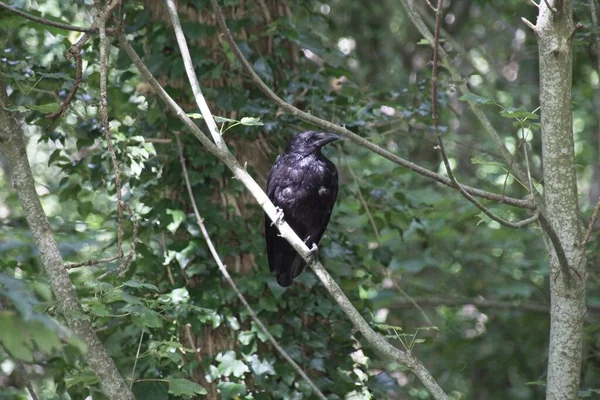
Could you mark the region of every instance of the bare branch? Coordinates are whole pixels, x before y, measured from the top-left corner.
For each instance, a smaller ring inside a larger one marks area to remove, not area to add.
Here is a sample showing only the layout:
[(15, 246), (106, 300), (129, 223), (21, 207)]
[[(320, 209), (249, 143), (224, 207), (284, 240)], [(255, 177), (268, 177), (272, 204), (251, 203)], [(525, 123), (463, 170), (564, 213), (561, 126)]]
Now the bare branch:
[(64, 101), (62, 103), (60, 107), (56, 112), (46, 115), (46, 118), (51, 119), (55, 119), (59, 117), (63, 114), (70, 104), (75, 95), (76, 94), (82, 79), (82, 58), (79, 50), (71, 52), (72, 48), (67, 54), (67, 58), (74, 57), (76, 64), (75, 78), (72, 87)]
[[(420, 361), (415, 358), (412, 354), (401, 351), (390, 344), (382, 336), (375, 332), (359, 313), (320, 263), (314, 259), (310, 250), (285, 221), (281, 220), (277, 226), (281, 234), (308, 263), (318, 277), (355, 326), (372, 346), (382, 354), (406, 366), (419, 378), (436, 399), (448, 399), (448, 397)], [(211, 141), (166, 92), (155, 79), (134, 50), (127, 42), (124, 36), (120, 34), (119, 41), (121, 46), (127, 53), (158, 95), (169, 107), (203, 145), (209, 151), (216, 156), (233, 172), (234, 178), (240, 180), (250, 192), (271, 220), (278, 220), (275, 207), (261, 188), (229, 151), (219, 148)]]
[(550, 5), (551, 4), (547, 1), (549, 0), (544, 0), (545, 3), (548, 9), (554, 14), (557, 12), (557, 9)]
[(350, 174), (353, 179), (357, 184), (357, 192), (358, 198), (366, 213), (370, 222), (373, 232), (376, 238), (377, 244), (379, 246), (381, 246), (381, 241), (377, 226), (373, 217), (370, 211), (370, 209), (363, 195), (359, 185), (358, 178), (355, 173), (349, 162), (346, 160), (346, 165)]
[[(106, 10), (98, 9), (94, 24), (98, 27), (100, 39), (100, 108), (101, 123), (115, 175), (115, 188), (117, 199), (117, 255), (112, 257), (98, 260), (91, 260), (64, 266), (68, 269), (84, 266), (91, 266), (121, 260), (120, 266), (113, 271), (107, 271), (98, 278), (102, 279), (110, 273), (117, 273), (119, 276), (126, 272), (135, 254), (135, 248), (138, 231), (138, 222), (131, 209), (122, 199), (122, 186), (119, 167), (112, 141), (112, 134), (110, 130), (107, 106), (108, 55), (109, 44), (107, 39), (105, 25), (113, 9), (118, 5), (118, 1), (113, 1)], [(68, 52), (78, 60), (77, 78), (72, 90), (57, 114), (62, 113), (70, 101), (69, 96), (75, 93), (81, 79), (81, 61), (80, 48), (74, 45)], [(124, 256), (123, 249), (124, 226), (123, 215), (124, 208), (130, 217), (133, 225), (131, 244), (128, 254)], [(84, 44), (80, 39), (79, 43)]]
[(431, 10), (435, 13), (437, 12), (437, 8), (433, 6), (433, 4), (429, 1), (431, 0), (425, 0), (427, 5), (428, 5)]
[[(250, 76), (252, 80), (263, 93), (283, 110), (303, 120), (318, 126), (328, 131), (336, 133), (350, 140), (399, 165), (409, 169), (419, 174), (437, 181), (447, 186), (455, 188), (454, 184), (451, 180), (436, 173), (404, 159), (378, 146), (359, 136), (345, 128), (302, 111), (286, 102), (276, 94), (263, 82), (243, 55), (232, 36), (226, 24), (219, 6), (216, 0), (211, 0), (219, 26), (234, 54), (243, 67)], [(473, 195), (517, 207), (529, 209), (535, 209), (535, 204), (529, 200), (517, 199), (502, 195), (488, 192), (467, 186), (462, 186), (465, 190)]]
[[(506, 301), (486, 299), (482, 297), (470, 298), (462, 298), (435, 296), (415, 296), (411, 299), (424, 307), (434, 307), (443, 305), (448, 306), (473, 305), (484, 308), (512, 309), (519, 310), (543, 313), (548, 314), (550, 309), (549, 305), (518, 301)], [(413, 302), (409, 300), (404, 300), (398, 299), (394, 301), (392, 308), (412, 308)]]
[(4, 9), (25, 18), (41, 24), (71, 31), (81, 32), (88, 33), (97, 33), (98, 29), (92, 28), (85, 28), (57, 22), (52, 21), (42, 18), (34, 16), (18, 9), (10, 6), (0, 1), (0, 8)]
[(438, 142), (438, 148), (447, 172), (454, 185), (460, 192), (463, 196), (493, 220), (504, 226), (512, 228), (518, 228), (537, 221), (537, 213), (532, 217), (526, 219), (515, 223), (506, 220), (496, 215), (467, 192), (464, 189), (459, 183), (456, 178), (453, 171), (446, 153), (445, 147), (439, 127), (438, 98), (438, 72), (439, 42), (442, 12), (443, 8), (443, 0), (438, 0), (436, 11), (433, 51), (432, 80), (432, 116), (434, 129)]
[[(417, 303), (422, 307), (452, 306), (472, 305), (481, 308), (504, 310), (510, 310), (548, 314), (550, 311), (550, 305), (536, 303), (523, 301), (508, 301), (488, 299), (482, 297), (470, 298), (444, 297), (442, 296), (414, 296), (409, 299), (396, 299), (390, 309), (402, 309), (411, 308), (414, 306), (413, 302)], [(600, 306), (588, 304), (587, 309), (595, 314), (586, 314), (585, 318), (587, 322), (597, 324), (596, 313), (600, 312)]]
[(245, 298), (228, 272), (219, 255), (206, 229), (196, 203), (190, 182), (183, 152), (183, 147), (177, 132), (176, 137), (179, 157), (182, 168), (184, 180), (197, 222), (207, 245), (213, 258), (217, 264), (220, 271), (234, 291), (239, 299), (244, 305), (251, 317), (279, 353), (307, 383), (311, 388), (316, 396), (324, 400), (328, 400), (302, 369), (285, 351), (279, 344), (259, 318)]
[(583, 240), (583, 245), (587, 244), (589, 241), (591, 237), (593, 230), (595, 224), (598, 218), (600, 211), (600, 199), (599, 199), (596, 205), (594, 210)]
[(201, 91), (198, 79), (195, 72), (187, 44), (178, 16), (176, 7), (173, 0), (165, 0), (167, 5), (168, 11), (175, 33), (176, 38), (178, 43), (185, 68), (197, 105), (201, 112), (214, 141), (218, 147), (226, 149), (226, 146), (218, 129), (215, 120), (210, 112), (206, 101)]
[(529, 27), (534, 33), (537, 33), (537, 29), (535, 25), (527, 19), (524, 17), (521, 18), (521, 19), (523, 23)]
[[(513, 156), (506, 146), (498, 131), (494, 127), (486, 115), (477, 104), (471, 101), (467, 101), (471, 110), (482, 125), (485, 131), (492, 140), (502, 155), (507, 164), (510, 164)], [(429, 29), (421, 17), (415, 6), (414, 0), (400, 0), (408, 16), (417, 29), (432, 47), (433, 46), (434, 36)], [(442, 65), (450, 74), (452, 81), (456, 83), (461, 93), (466, 94), (472, 93), (464, 81), (463, 77), (455, 67), (447, 53), (441, 48), (439, 48), (440, 60)], [(526, 180), (524, 171), (518, 165), (513, 168), (516, 177), (522, 182)], [(535, 205), (529, 208), (534, 209)]]
[(123, 258), (123, 238), (124, 234), (123, 223), (123, 203), (121, 189), (122, 189), (120, 173), (120, 169), (118, 163), (112, 141), (112, 133), (109, 126), (109, 120), (107, 107), (108, 51), (109, 44), (106, 37), (105, 27), (106, 21), (108, 16), (98, 9), (98, 15), (96, 20), (99, 27), (100, 45), (100, 105), (99, 109), (104, 133), (106, 140), (115, 176), (115, 188), (117, 200), (118, 236), (117, 237), (117, 255)]

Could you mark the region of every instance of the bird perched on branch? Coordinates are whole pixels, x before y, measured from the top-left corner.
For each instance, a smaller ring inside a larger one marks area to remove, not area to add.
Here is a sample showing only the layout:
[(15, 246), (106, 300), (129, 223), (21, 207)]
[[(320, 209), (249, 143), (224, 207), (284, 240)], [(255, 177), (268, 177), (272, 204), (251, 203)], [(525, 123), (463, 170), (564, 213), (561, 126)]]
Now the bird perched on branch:
[[(340, 138), (336, 135), (330, 133), (309, 131), (295, 135), (290, 141), (284, 153), (278, 156), (269, 174), (267, 182), (267, 196), (283, 213), (283, 218), (309, 248), (316, 248), (328, 224), (338, 191), (338, 173), (335, 165), (321, 154), (321, 147)], [(265, 213), (265, 231), (269, 266), (271, 271), (276, 273), (278, 285), (285, 287), (291, 286), (293, 280), (305, 269), (306, 263), (296, 251), (280, 234), (279, 230)]]

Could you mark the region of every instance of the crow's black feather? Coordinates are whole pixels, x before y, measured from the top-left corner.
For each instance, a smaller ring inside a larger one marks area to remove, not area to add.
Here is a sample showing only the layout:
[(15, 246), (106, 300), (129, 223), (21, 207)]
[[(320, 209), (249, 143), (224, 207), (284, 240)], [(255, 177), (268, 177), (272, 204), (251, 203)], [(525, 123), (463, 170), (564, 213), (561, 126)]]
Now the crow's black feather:
[[(335, 135), (322, 132), (305, 132), (293, 136), (284, 153), (278, 156), (269, 174), (267, 184), (267, 195), (277, 208), (282, 210), (284, 219), (309, 248), (318, 244), (328, 224), (338, 191), (338, 174), (335, 165), (321, 154), (321, 147), (340, 138)], [(284, 287), (290, 286), (295, 278), (302, 272), (306, 264), (289, 243), (279, 235), (278, 229), (265, 214), (265, 231), (270, 271), (276, 273), (278, 284)]]

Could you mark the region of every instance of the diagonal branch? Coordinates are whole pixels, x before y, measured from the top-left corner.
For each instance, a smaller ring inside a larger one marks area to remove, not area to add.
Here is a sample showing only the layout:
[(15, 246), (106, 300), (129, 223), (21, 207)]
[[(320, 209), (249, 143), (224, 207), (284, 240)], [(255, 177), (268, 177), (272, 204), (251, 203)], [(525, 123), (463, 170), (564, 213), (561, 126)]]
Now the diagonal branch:
[(35, 22), (49, 26), (61, 29), (72, 31), (88, 33), (97, 33), (99, 29), (95, 28), (85, 28), (58, 22), (51, 21), (43, 18), (37, 17), (1, 2), (0, 3), (0, 8), (11, 12), (15, 14)]
[[(447, 395), (427, 370), (423, 364), (410, 353), (399, 350), (386, 341), (384, 337), (374, 331), (369, 324), (359, 313), (337, 284), (320, 263), (314, 259), (310, 250), (285, 221), (281, 220), (277, 226), (281, 234), (310, 266), (340, 307), (365, 338), (378, 352), (391, 359), (406, 366), (413, 372), (436, 399), (448, 399)], [(234, 178), (240, 180), (249, 191), (271, 220), (278, 220), (278, 213), (273, 204), (262, 189), (228, 150), (216, 146), (200, 129), (165, 91), (152, 75), (134, 50), (127, 42), (124, 36), (120, 34), (119, 42), (123, 50), (127, 52), (133, 62), (152, 87), (157, 94), (168, 106), (208, 151), (217, 157), (232, 171)]]
[(247, 301), (228, 272), (212, 241), (204, 224), (196, 203), (190, 182), (183, 152), (183, 147), (177, 132), (176, 134), (177, 146), (185, 184), (194, 212), (196, 219), (209, 250), (221, 273), (227, 281), (254, 321), (279, 353), (307, 383), (311, 388), (316, 396), (323, 400), (327, 399), (314, 383), (302, 369), (285, 351), (271, 334)]
[[(252, 80), (263, 93), (283, 110), (303, 120), (318, 126), (328, 131), (336, 133), (350, 140), (399, 165), (409, 169), (419, 174), (437, 181), (449, 187), (456, 188), (453, 182), (449, 179), (398, 156), (376, 145), (345, 128), (305, 112), (284, 101), (267, 86), (256, 73), (243, 55), (232, 36), (226, 24), (219, 6), (216, 0), (211, 0), (219, 26), (234, 54), (246, 72), (250, 75)], [(502, 195), (488, 192), (464, 185), (460, 185), (464, 190), (473, 195), (517, 207), (529, 209), (535, 209), (536, 205), (529, 200), (517, 199)]]
[(438, 0), (436, 11), (433, 50), (432, 81), (432, 114), (434, 129), (438, 143), (438, 148), (447, 172), (451, 180), (455, 186), (465, 198), (473, 204), (485, 214), (493, 220), (504, 226), (512, 228), (519, 228), (537, 221), (538, 217), (537, 213), (531, 217), (515, 223), (504, 219), (498, 216), (482, 204), (464, 189), (459, 183), (453, 171), (446, 153), (445, 147), (439, 127), (438, 98), (438, 83), (439, 45), (441, 19), (443, 8), (443, 0)]
[[(550, 240), (560, 264), (561, 271), (568, 276), (569, 271), (572, 267), (568, 263), (562, 243), (558, 237), (556, 231), (545, 216), (546, 211), (543, 200), (536, 191), (535, 193), (530, 193), (534, 198), (532, 207), (527, 207), (530, 209), (537, 209), (539, 213), (540, 226), (545, 232)], [(474, 102), (468, 101), (470, 108), (482, 125), (484, 129), (492, 139), (509, 165), (514, 157), (506, 147), (502, 139), (485, 114)], [(431, 44), (434, 42), (434, 37), (422, 19), (416, 8), (413, 0), (400, 0), (401, 3), (411, 20), (424, 38)], [(443, 49), (439, 49), (444, 68), (448, 70), (453, 80), (458, 83), (458, 87), (463, 94), (472, 93), (463, 81), (460, 74), (452, 65), (447, 54)], [(527, 181), (527, 175), (518, 165), (513, 167), (514, 174), (519, 180), (523, 182)], [(478, 195), (467, 190), (468, 193), (478, 196)], [(455, 185), (450, 179), (450, 186)]]
[(168, 11), (175, 33), (176, 38), (178, 43), (185, 68), (197, 105), (203, 116), (214, 141), (218, 147), (226, 149), (226, 145), (218, 129), (215, 121), (209, 109), (206, 101), (202, 93), (193, 65), (190, 54), (177, 13), (177, 10), (173, 0), (166, 0)]

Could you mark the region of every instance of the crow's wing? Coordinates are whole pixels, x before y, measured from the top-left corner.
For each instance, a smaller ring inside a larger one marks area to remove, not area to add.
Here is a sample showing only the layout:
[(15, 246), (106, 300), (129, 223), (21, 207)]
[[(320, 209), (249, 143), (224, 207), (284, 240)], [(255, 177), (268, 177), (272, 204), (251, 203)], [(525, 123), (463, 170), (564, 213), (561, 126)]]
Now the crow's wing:
[[(285, 220), (301, 238), (305, 235), (302, 224), (298, 223), (296, 206), (299, 200), (293, 193), (301, 189), (302, 182), (301, 175), (294, 167), (295, 163), (291, 157), (280, 155), (277, 159), (269, 174), (267, 182), (267, 195), (274, 205), (283, 211)], [(276, 273), (278, 283), (282, 286), (287, 287), (291, 285), (294, 277), (298, 275), (304, 267), (302, 259), (288, 242), (281, 236), (279, 230), (265, 213), (265, 232), (267, 247), (267, 252), (270, 271)]]
[[(323, 158), (314, 160), (315, 163), (303, 163), (293, 157), (279, 156), (271, 170), (267, 181), (267, 193), (272, 202), (283, 211), (285, 220), (298, 235), (310, 248), (313, 244), (318, 244), (328, 224), (337, 195), (338, 188), (336, 167), (330, 161)], [(267, 248), (270, 270), (277, 274), (277, 280), (280, 285), (286, 287), (291, 285), (294, 278), (300, 274), (306, 265), (303, 259), (284, 238), (280, 237), (277, 227), (271, 224), (271, 220), (265, 215), (265, 227)], [(317, 162), (321, 168), (316, 167)]]

